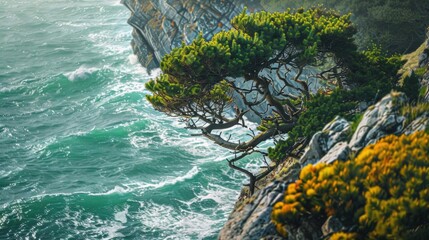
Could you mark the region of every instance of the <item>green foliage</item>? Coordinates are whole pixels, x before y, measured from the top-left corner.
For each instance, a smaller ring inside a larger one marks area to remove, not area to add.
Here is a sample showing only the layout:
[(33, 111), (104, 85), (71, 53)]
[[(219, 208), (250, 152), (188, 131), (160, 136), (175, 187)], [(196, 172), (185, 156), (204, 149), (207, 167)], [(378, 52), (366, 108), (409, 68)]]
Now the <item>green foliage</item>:
[(338, 233), (335, 239), (350, 239), (345, 236), (361, 239), (399, 239), (404, 238), (408, 231), (429, 223), (429, 191), (427, 187), (429, 183), (429, 135), (423, 132), (418, 132), (408, 136), (389, 136), (381, 140), (377, 144), (371, 145), (362, 150), (356, 159), (343, 162), (338, 161), (330, 165), (323, 164), (309, 165), (302, 169), (299, 180), (289, 185), (286, 192), (284, 200), (276, 204), (273, 209), (272, 218), (279, 231), (284, 234), (286, 225), (300, 224), (310, 218), (323, 220), (330, 216), (334, 216), (342, 220), (346, 227), (358, 226), (357, 232), (348, 234)]
[(362, 113), (359, 113), (355, 114), (350, 127), (350, 133), (353, 134), (357, 129), (359, 125), (363, 118), (364, 114)]
[(401, 115), (405, 116), (406, 118), (405, 125), (407, 125), (425, 113), (428, 113), (429, 111), (429, 103), (425, 102), (418, 102), (420, 103), (413, 104), (409, 104), (402, 106), (401, 111)]
[(371, 47), (365, 50), (358, 54), (354, 54), (348, 58), (347, 66), (349, 66), (350, 72), (348, 76), (348, 81), (355, 83), (369, 83), (372, 81), (379, 81), (386, 85), (385, 88), (391, 89), (395, 87), (397, 83), (397, 73), (404, 63), (401, 59), (399, 55), (390, 55), (385, 51), (382, 50), (380, 46), (376, 45), (372, 45)]
[(356, 39), (358, 45), (365, 49), (373, 43), (381, 44), (387, 51), (400, 53), (414, 51), (423, 42), (424, 38), (425, 30), (429, 21), (429, 5), (427, 1), (417, 0), (396, 0), (384, 1), (362, 0), (352, 0), (350, 1), (340, 0), (262, 0), (261, 3), (268, 11), (278, 11), (282, 9), (293, 8), (301, 8), (299, 7), (310, 8), (321, 4), (326, 7), (333, 8), (342, 13), (352, 13), (352, 20), (357, 26), (358, 32)]
[(428, 70), (424, 67), (420, 67), (416, 69), (415, 69), (414, 73), (419, 77), (423, 77), (424, 75), (427, 71)]
[(288, 134), (288, 139), (279, 141), (274, 148), (269, 148), (269, 157), (274, 160), (282, 160), (286, 157), (289, 150), (298, 139), (305, 137), (309, 138), (331, 121), (333, 116), (340, 115), (348, 116), (350, 111), (356, 108), (357, 102), (353, 101), (344, 101), (348, 92), (343, 90), (336, 90), (329, 95), (323, 94), (318, 94), (314, 96), (312, 100), (308, 101), (306, 105), (306, 111), (302, 113), (298, 119), (297, 124)]
[(211, 40), (206, 41), (201, 35), (189, 45), (174, 49), (171, 53), (166, 55), (161, 62), (161, 68), (163, 72), (161, 77), (148, 83), (146, 88), (154, 94), (146, 99), (160, 110), (181, 115), (179, 109), (193, 101), (197, 101), (221, 81), (229, 77), (233, 78), (240, 77), (250, 78), (258, 73), (262, 69), (269, 66), (271, 57), (290, 47), (296, 48), (297, 58), (302, 63), (311, 64), (320, 51), (341, 52), (348, 49), (344, 47), (347, 42), (350, 47), (354, 47), (351, 43), (352, 36), (355, 31), (347, 15), (339, 16), (331, 12), (317, 9), (306, 11), (275, 13), (260, 12), (248, 15), (243, 12), (231, 21), (235, 29), (218, 33)]
[[(279, 51), (289, 44), (296, 46), (298, 50), (303, 51), (299, 57), (305, 60), (310, 60), (322, 49), (331, 51), (335, 53), (355, 48), (350, 41), (355, 31), (349, 19), (351, 15), (345, 15), (341, 16), (337, 13), (326, 9), (315, 8), (307, 11), (299, 10), (295, 12), (288, 10), (285, 12), (275, 12), (271, 13), (265, 12), (249, 15), (243, 13), (233, 19), (232, 23), (235, 28), (248, 34), (253, 37), (259, 37), (263, 41), (265, 45), (272, 47), (274, 51)], [(345, 48), (344, 44), (349, 44)]]
[(400, 89), (400, 91), (404, 92), (410, 100), (412, 102), (417, 102), (419, 98), (420, 92), (419, 93), (420, 85), (419, 77), (413, 72), (412, 74), (407, 76), (403, 79), (403, 83)]
[(288, 151), (299, 138), (311, 138), (316, 132), (321, 130), (325, 125), (331, 121), (333, 117), (338, 115), (344, 117), (349, 120), (354, 120), (356, 117), (353, 110), (357, 108), (359, 102), (374, 102), (390, 92), (395, 86), (397, 82), (396, 74), (402, 63), (398, 55), (389, 56), (378, 47), (377, 47), (352, 55), (348, 63), (350, 70), (347, 77), (347, 82), (354, 86), (351, 90), (337, 89), (330, 94), (320, 93), (314, 96), (311, 100), (306, 103), (306, 111), (301, 114), (298, 119), (297, 124), (288, 134), (288, 139), (279, 141), (274, 148), (269, 148), (269, 154), (270, 158), (277, 161), (284, 159), (287, 155)]

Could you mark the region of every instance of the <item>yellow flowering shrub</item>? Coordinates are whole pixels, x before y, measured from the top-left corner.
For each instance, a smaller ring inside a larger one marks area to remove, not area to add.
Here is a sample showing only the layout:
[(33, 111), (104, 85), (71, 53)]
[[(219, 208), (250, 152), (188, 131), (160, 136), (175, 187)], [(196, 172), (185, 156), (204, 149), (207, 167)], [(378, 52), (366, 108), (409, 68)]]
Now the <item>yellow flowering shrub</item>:
[(429, 134), (422, 132), (418, 132), (408, 136), (389, 136), (363, 149), (355, 159), (343, 162), (338, 161), (330, 165), (323, 164), (309, 165), (302, 169), (299, 180), (289, 185), (286, 191), (285, 199), (274, 206), (272, 214), (272, 219), (279, 232), (286, 236), (286, 225), (298, 225), (307, 219), (316, 217), (323, 220), (330, 216), (335, 216), (342, 221), (345, 226), (358, 226), (357, 233), (336, 233), (330, 239), (368, 239), (395, 239), (400, 238), (408, 231), (422, 225), (429, 224)]
[(352, 240), (357, 238), (357, 234), (355, 233), (349, 233), (339, 232), (334, 234), (333, 234), (330, 239), (331, 240)]

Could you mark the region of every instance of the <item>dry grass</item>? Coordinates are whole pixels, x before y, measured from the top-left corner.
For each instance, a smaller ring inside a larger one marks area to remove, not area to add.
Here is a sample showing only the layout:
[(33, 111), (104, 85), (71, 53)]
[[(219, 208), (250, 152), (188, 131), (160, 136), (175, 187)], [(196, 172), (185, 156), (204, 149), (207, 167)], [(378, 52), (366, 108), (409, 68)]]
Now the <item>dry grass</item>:
[(401, 114), (406, 117), (405, 126), (406, 126), (423, 114), (429, 112), (429, 103), (425, 102), (422, 102), (415, 105), (409, 105), (411, 104), (404, 105), (401, 109)]
[(425, 43), (423, 43), (417, 50), (413, 52), (402, 56), (401, 60), (406, 61), (406, 62), (402, 68), (398, 71), (398, 73), (401, 77), (401, 81), (407, 76), (411, 70), (416, 70), (414, 69), (418, 68), (419, 57), (423, 52), (425, 48)]

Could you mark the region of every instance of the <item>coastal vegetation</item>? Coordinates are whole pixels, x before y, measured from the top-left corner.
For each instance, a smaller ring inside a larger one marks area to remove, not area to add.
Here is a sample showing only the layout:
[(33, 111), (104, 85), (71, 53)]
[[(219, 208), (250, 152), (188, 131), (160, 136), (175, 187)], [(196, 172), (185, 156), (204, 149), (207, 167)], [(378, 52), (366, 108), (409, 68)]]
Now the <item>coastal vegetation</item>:
[[(205, 40), (201, 35), (189, 45), (174, 49), (164, 57), (161, 63), (162, 75), (146, 84), (147, 89), (153, 94), (146, 97), (156, 109), (169, 115), (181, 117), (189, 129), (201, 130), (199, 134), (234, 152), (235, 158), (228, 160), (229, 166), (247, 175), (250, 183), (250, 193), (254, 190), (255, 182), (265, 177), (274, 168), (267, 163), (266, 171), (255, 174), (237, 163), (246, 156), (257, 153), (278, 163), (295, 154), (299, 154), (314, 132), (320, 129), (336, 115), (342, 115), (350, 119), (355, 119), (357, 105), (363, 101), (372, 102), (383, 96), (396, 86), (396, 74), (401, 64), (399, 56), (389, 56), (379, 47), (375, 46), (365, 51), (358, 51), (352, 37), (356, 32), (349, 15), (343, 15), (331, 10), (320, 8), (289, 10), (283, 13), (275, 12), (261, 12), (250, 14), (243, 13), (232, 19), (233, 29), (216, 34), (211, 40)], [(234, 136), (223, 132), (235, 127), (242, 128), (248, 132), (249, 139), (245, 141), (234, 141)], [(260, 126), (256, 129), (250, 128), (246, 117), (249, 113), (259, 118)], [(258, 148), (258, 144), (273, 138), (276, 145), (267, 152)]]
[[(154, 108), (171, 116), (179, 117), (198, 136), (203, 136), (233, 153), (227, 161), (230, 167), (246, 175), (249, 179), (248, 190), (242, 192), (236, 211), (241, 212), (246, 219), (238, 220), (235, 210), (226, 231), (235, 236), (247, 231), (253, 233), (249, 226), (260, 228), (274, 234), (275, 230), (284, 237), (302, 236), (306, 239), (390, 239), (416, 239), (427, 234), (429, 227), (429, 193), (426, 188), (429, 180), (427, 104), (427, 88), (424, 81), (427, 75), (426, 43), (413, 53), (401, 56), (391, 52), (407, 52), (415, 46), (408, 38), (420, 38), (422, 22), (416, 19), (411, 31), (419, 31), (418, 37), (404, 30), (405, 23), (413, 19), (407, 11), (415, 6), (413, 1), (366, 2), (347, 5), (342, 1), (334, 11), (304, 0), (300, 2), (291, 0), (283, 6), (284, 1), (261, 1), (267, 9), (286, 9), (285, 12), (264, 12), (250, 13), (245, 10), (231, 20), (232, 29), (221, 31), (208, 40), (201, 34), (191, 43), (172, 50), (160, 63), (162, 73), (158, 78), (150, 80), (145, 87), (152, 93), (146, 96)], [(264, 165), (259, 172), (247, 168), (243, 161), (251, 154), (259, 154)], [(383, 24), (395, 26), (406, 32), (383, 28)], [(241, 221), (251, 222), (246, 231), (242, 230)], [(308, 8), (285, 8), (296, 3)], [(253, 225), (263, 217), (268, 224)], [(370, 8), (369, 16), (362, 12), (362, 6)], [(249, 212), (240, 206), (251, 203)], [(322, 1), (326, 7), (337, 1)], [(424, 5), (415, 15), (427, 11)], [(337, 228), (328, 229), (330, 224), (338, 224)], [(273, 142), (272, 147), (266, 147), (265, 142)], [(265, 187), (255, 194), (256, 187)], [(241, 137), (235, 136), (238, 129)], [(243, 130), (248, 134), (242, 138)]]
[(429, 2), (420, 0), (391, 0), (387, 1), (361, 0), (350, 0), (352, 1), (339, 0), (262, 0), (261, 3), (268, 11), (278, 11), (289, 8), (301, 8), (299, 7), (309, 8), (321, 5), (326, 7), (335, 9), (344, 14), (351, 12), (352, 14), (351, 19), (357, 27), (356, 43), (363, 49), (368, 47), (375, 43), (382, 46), (384, 50), (387, 50), (392, 53), (400, 53), (411, 52), (418, 48), (425, 38), (425, 30), (429, 21)]
[(411, 239), (411, 235), (424, 230), (429, 221), (429, 191), (427, 187), (429, 183), (429, 135), (424, 132), (417, 132), (410, 135), (395, 136), (391, 135), (362, 150), (356, 158), (344, 162), (337, 161), (329, 165), (320, 163), (315, 165), (308, 165), (302, 169), (298, 180), (288, 186), (284, 199), (275, 205), (272, 215), (273, 220), (278, 230), (283, 236), (287, 236), (287, 225), (296, 225), (306, 221), (315, 221), (323, 223), (328, 217), (335, 217), (345, 223), (344, 232), (334, 234), (331, 239)]

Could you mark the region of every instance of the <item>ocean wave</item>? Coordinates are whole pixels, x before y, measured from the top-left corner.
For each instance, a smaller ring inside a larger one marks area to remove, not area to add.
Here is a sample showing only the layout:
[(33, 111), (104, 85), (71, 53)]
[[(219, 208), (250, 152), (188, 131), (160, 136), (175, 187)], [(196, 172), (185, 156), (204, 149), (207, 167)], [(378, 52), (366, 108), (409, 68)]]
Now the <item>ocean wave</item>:
[(172, 240), (179, 239), (204, 239), (209, 237), (212, 238), (216, 233), (215, 228), (224, 221), (213, 219), (211, 217), (201, 213), (197, 213), (186, 209), (178, 209), (168, 205), (157, 204), (150, 202), (142, 203), (144, 207), (138, 213), (138, 218), (143, 226), (142, 228), (152, 234), (155, 232), (161, 233), (162, 238), (160, 237), (155, 239), (168, 239)]
[(123, 211), (118, 211), (114, 214), (114, 218), (115, 220), (124, 224), (127, 223), (127, 217), (129, 210), (129, 206), (126, 206)]
[(133, 191), (140, 190), (140, 191), (144, 190), (148, 190), (159, 189), (168, 186), (176, 185), (177, 184), (194, 178), (200, 171), (199, 167), (195, 166), (192, 169), (185, 174), (178, 177), (177, 177), (156, 183), (136, 182), (135, 182), (124, 184), (128, 189), (133, 189)]
[(205, 212), (213, 212), (212, 216), (213, 215), (222, 215), (217, 218), (220, 219), (226, 219), (232, 208), (230, 204), (231, 202), (235, 202), (238, 194), (238, 190), (236, 188), (238, 181), (234, 182), (228, 182), (228, 184), (221, 185), (213, 183), (209, 183), (207, 187), (202, 187), (198, 190), (199, 192), (195, 193), (195, 197), (190, 200), (186, 201), (179, 201), (190, 209), (201, 209), (198, 211)]
[(64, 75), (71, 81), (82, 80), (86, 79), (93, 73), (100, 69), (92, 67), (90, 67), (80, 66), (79, 68), (71, 72), (65, 73)]
[(89, 196), (106, 196), (110, 195), (119, 194), (129, 193), (130, 191), (129, 189), (119, 186), (115, 186), (114, 188), (106, 192), (98, 193), (88, 193)]
[(133, 65), (137, 64), (139, 63), (138, 56), (133, 54), (130, 54), (128, 57), (129, 63)]
[(131, 52), (129, 46), (122, 44), (126, 41), (129, 41), (129, 32), (126, 27), (123, 31), (119, 31), (115, 30), (116, 31), (104, 30), (99, 32), (88, 34), (88, 40), (92, 42), (95, 47), (99, 48), (104, 56), (116, 56), (121, 55), (127, 52)]

